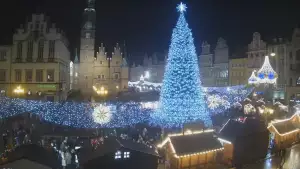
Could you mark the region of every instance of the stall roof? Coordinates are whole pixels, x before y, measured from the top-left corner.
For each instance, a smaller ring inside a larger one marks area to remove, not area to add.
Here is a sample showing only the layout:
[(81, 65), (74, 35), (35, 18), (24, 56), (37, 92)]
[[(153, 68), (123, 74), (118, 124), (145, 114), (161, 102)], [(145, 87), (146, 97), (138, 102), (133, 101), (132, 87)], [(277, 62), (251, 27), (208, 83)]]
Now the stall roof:
[(23, 145), (19, 147), (18, 147), (11, 152), (9, 152), (7, 160), (3, 161), (0, 162), (0, 166), (2, 166), (6, 164), (11, 163), (18, 160), (25, 159), (44, 165), (52, 168), (55, 169), (60, 167), (60, 161), (58, 161), (57, 155), (54, 151), (45, 149), (45, 148), (39, 146), (34, 144), (30, 144), (32, 145)]
[(79, 160), (80, 164), (83, 164), (89, 161), (105, 155), (106, 154), (110, 153), (114, 153), (120, 149), (121, 148), (126, 148), (131, 150), (140, 152), (151, 155), (158, 156), (158, 154), (155, 148), (156, 147), (150, 147), (144, 144), (135, 142), (131, 140), (127, 139), (123, 139), (115, 137), (111, 137), (105, 138), (103, 144), (99, 145), (96, 149), (84, 148), (80, 150), (79, 155)]
[(205, 154), (214, 151), (218, 151), (223, 150), (223, 147), (221, 143), (218, 139), (218, 138), (214, 136), (213, 130), (203, 130), (202, 132), (198, 132), (189, 134), (176, 134), (170, 135), (157, 147), (162, 147), (168, 144), (165, 143), (170, 143), (170, 145), (175, 157), (177, 158), (195, 155), (201, 154)]
[(228, 141), (233, 142), (239, 137), (251, 135), (251, 134), (263, 132), (267, 130), (265, 125), (264, 122), (261, 121), (256, 119), (247, 118), (244, 122), (240, 122), (232, 119), (229, 119), (222, 128), (219, 133), (219, 137)]

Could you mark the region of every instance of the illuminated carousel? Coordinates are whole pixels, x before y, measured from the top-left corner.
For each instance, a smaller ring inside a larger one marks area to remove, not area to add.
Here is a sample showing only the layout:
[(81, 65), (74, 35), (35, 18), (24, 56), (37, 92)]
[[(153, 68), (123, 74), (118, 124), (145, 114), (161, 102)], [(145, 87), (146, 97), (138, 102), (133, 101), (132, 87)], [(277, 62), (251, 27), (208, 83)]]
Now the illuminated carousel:
[(254, 85), (256, 94), (258, 94), (263, 95), (264, 98), (268, 100), (272, 100), (273, 98), (273, 92), (276, 88), (276, 86), (278, 75), (274, 70), (271, 65), (270, 63), (269, 56), (265, 56), (265, 58), (264, 62), (262, 66), (258, 71), (254, 70), (248, 80), (248, 84), (250, 85)]

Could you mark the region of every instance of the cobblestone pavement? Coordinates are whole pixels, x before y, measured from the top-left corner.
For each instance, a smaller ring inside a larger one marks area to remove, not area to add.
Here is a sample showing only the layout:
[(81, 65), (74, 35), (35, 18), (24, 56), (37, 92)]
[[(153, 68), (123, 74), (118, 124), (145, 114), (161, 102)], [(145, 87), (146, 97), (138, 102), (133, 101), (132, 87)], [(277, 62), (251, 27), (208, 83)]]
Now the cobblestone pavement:
[[(300, 169), (300, 159), (299, 161), (300, 155), (300, 144), (295, 145), (286, 151), (285, 162), (283, 168), (284, 169)], [(275, 156), (271, 158), (257, 163), (255, 164), (248, 165), (242, 168), (245, 169), (279, 169), (280, 164), (281, 162), (281, 158), (277, 156)]]

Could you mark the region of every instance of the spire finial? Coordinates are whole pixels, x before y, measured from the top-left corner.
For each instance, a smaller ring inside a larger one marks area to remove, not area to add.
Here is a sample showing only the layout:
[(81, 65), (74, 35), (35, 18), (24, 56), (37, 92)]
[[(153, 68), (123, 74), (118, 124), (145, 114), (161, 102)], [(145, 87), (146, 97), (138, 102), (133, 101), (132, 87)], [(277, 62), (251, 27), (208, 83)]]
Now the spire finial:
[(186, 4), (185, 4), (181, 2), (177, 7), (177, 10), (181, 13), (185, 12), (187, 8)]
[(94, 8), (95, 6), (95, 0), (87, 0), (88, 4), (88, 8)]

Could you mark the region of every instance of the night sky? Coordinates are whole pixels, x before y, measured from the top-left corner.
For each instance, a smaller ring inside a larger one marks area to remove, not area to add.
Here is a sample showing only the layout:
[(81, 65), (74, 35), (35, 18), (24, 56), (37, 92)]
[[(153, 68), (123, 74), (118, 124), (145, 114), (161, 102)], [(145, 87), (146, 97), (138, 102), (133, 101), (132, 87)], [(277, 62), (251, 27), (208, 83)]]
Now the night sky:
[[(198, 53), (202, 41), (206, 40), (214, 46), (218, 37), (223, 36), (228, 42), (231, 53), (242, 46), (246, 46), (251, 41), (253, 32), (257, 31), (262, 34), (263, 39), (269, 40), (275, 36), (290, 38), (293, 28), (300, 24), (300, 13), (298, 1), (269, 0), (209, 0), (186, 0), (182, 2), (187, 3), (188, 9), (186, 15), (191, 29), (192, 29)], [(96, 42), (98, 47), (102, 41), (110, 52), (116, 42), (123, 43), (124, 39), (128, 47), (128, 53), (144, 53), (161, 52), (168, 49), (173, 26), (174, 26), (178, 17), (176, 6), (180, 1), (178, 0), (96, 0), (97, 22)], [(79, 46), (80, 27), (82, 23), (82, 14), (86, 4), (85, 0), (12, 0), (1, 2), (0, 11), (0, 18), (1, 22), (0, 33), (0, 44), (11, 44), (13, 30), (25, 23), (26, 17), (30, 16), (33, 12), (45, 13), (50, 17), (51, 21), (55, 23), (66, 32), (68, 38), (71, 43), (70, 50), (74, 51), (74, 48)]]

